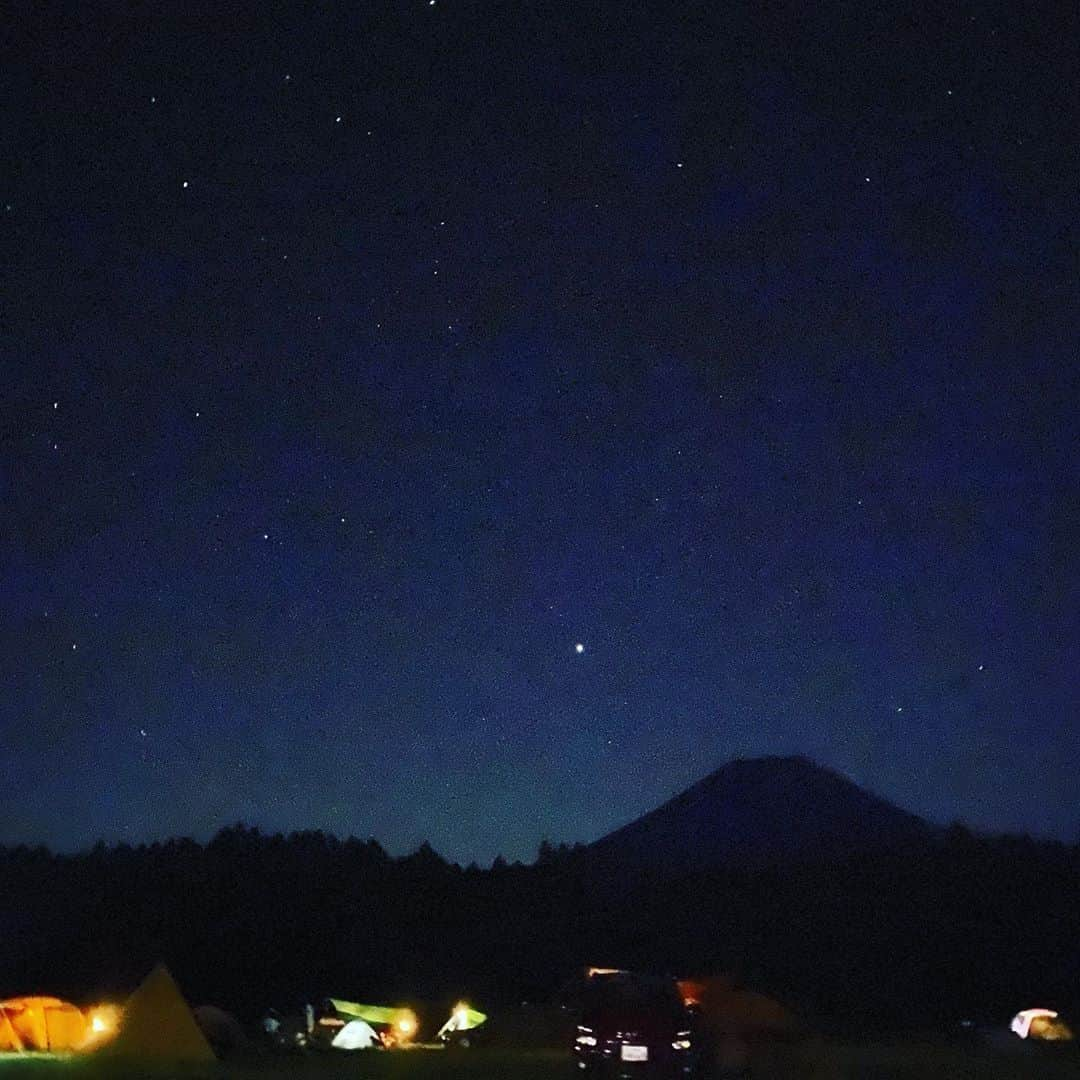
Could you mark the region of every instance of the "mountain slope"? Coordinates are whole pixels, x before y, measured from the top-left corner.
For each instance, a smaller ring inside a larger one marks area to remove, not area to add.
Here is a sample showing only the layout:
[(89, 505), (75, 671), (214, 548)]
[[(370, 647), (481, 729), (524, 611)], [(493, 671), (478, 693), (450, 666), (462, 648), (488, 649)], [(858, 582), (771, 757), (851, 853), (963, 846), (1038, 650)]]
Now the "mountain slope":
[(734, 760), (654, 810), (594, 842), (588, 849), (602, 861), (674, 871), (691, 870), (725, 863), (815, 861), (852, 853), (915, 844), (929, 840), (935, 831), (928, 823), (863, 789), (841, 775), (800, 756)]

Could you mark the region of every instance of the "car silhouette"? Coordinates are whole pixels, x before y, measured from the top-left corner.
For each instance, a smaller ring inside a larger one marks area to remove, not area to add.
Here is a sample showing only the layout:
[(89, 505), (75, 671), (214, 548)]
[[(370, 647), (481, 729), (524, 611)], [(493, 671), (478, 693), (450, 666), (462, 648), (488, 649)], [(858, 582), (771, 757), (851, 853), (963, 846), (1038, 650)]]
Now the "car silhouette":
[(695, 1015), (683, 1002), (674, 979), (646, 976), (619, 971), (591, 975), (582, 994), (581, 1010), (573, 1048), (578, 1075), (620, 1078), (648, 1077), (681, 1078), (702, 1076), (704, 1058)]

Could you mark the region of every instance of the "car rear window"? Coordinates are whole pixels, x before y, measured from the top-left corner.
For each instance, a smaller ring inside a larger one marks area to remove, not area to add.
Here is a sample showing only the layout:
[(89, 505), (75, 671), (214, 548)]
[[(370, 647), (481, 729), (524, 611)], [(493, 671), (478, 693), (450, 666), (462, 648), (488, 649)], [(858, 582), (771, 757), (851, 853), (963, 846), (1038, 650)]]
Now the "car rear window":
[(669, 980), (598, 976), (591, 979), (586, 989), (585, 1002), (587, 1008), (635, 1007), (671, 1011), (681, 1008), (681, 1000), (673, 983)]

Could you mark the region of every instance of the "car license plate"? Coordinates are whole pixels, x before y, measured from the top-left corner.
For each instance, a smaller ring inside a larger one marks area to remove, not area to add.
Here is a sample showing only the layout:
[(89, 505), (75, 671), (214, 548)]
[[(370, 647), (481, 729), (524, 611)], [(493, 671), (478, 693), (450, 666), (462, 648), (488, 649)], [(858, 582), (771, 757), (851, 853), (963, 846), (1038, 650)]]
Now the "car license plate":
[(631, 1062), (639, 1062), (648, 1060), (648, 1046), (628, 1045), (624, 1044), (621, 1048), (621, 1060)]

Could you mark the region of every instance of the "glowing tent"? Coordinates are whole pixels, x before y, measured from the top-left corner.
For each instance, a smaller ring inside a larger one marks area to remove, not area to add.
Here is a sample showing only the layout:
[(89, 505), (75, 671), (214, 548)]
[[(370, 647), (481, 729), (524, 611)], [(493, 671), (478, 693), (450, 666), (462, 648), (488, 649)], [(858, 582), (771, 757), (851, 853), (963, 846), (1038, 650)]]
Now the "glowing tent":
[(345, 1024), (337, 1033), (330, 1044), (333, 1048), (347, 1050), (370, 1049), (381, 1044), (375, 1031), (366, 1021), (359, 1019), (354, 1019)]
[(124, 1009), (118, 1036), (101, 1050), (101, 1054), (129, 1059), (198, 1062), (212, 1062), (217, 1059), (171, 975), (164, 966), (158, 964), (129, 998)]
[(14, 1029), (6, 1012), (0, 1009), (0, 1052), (20, 1051), (24, 1049), (23, 1043)]
[(40, 1051), (76, 1049), (81, 1046), (87, 1036), (87, 1023), (83, 1014), (76, 1006), (55, 997), (39, 996), (27, 996), (0, 1002), (0, 1050), (36, 1050)]
[(1045, 1041), (1071, 1041), (1074, 1036), (1071, 1030), (1056, 1011), (1040, 1008), (1022, 1010), (1010, 1021), (1010, 1030), (1021, 1038)]

